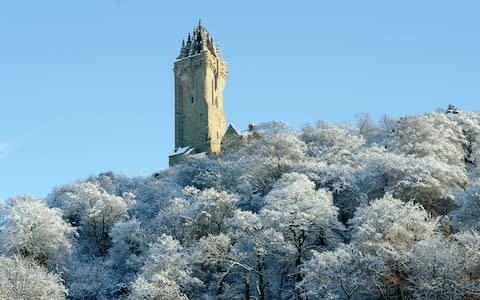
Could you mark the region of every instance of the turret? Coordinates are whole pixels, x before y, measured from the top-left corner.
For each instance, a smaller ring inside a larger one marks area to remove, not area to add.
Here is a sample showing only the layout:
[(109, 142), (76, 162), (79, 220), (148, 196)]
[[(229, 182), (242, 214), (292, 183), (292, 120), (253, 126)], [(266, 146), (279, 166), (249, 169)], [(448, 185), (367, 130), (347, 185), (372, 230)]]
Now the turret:
[(182, 41), (180, 53), (174, 64), (175, 86), (175, 150), (170, 159), (171, 164), (175, 163), (181, 155), (188, 155), (205, 152), (212, 154), (221, 152), (221, 142), (226, 131), (226, 119), (223, 107), (223, 92), (228, 72), (227, 65), (221, 56), (219, 46), (215, 44), (213, 38), (200, 21), (191, 34), (188, 34), (186, 43)]

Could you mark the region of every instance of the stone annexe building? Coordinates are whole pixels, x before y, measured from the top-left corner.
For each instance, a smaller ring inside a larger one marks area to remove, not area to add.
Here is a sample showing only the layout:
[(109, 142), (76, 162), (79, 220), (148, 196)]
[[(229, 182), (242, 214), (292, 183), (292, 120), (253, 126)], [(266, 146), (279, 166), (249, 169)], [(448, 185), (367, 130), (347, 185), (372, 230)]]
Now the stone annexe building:
[(222, 150), (222, 145), (226, 147), (243, 143), (246, 135), (240, 133), (231, 125), (226, 129), (226, 118), (223, 107), (223, 93), (228, 73), (227, 63), (222, 58), (220, 48), (200, 21), (194, 29), (193, 33), (188, 35), (187, 42), (183, 41), (179, 55), (174, 64), (175, 92), (175, 150), (169, 157), (169, 163), (171, 167), (187, 156), (202, 156), (208, 154), (217, 154)]

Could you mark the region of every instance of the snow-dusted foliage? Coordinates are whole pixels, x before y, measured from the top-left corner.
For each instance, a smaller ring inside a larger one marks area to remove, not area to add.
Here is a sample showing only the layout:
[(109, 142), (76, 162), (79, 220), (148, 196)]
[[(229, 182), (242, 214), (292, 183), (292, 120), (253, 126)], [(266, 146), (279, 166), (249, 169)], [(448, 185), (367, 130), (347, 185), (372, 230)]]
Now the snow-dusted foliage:
[[(430, 218), (427, 212), (420, 206), (411, 202), (405, 203), (388, 195), (383, 198), (374, 201), (368, 206), (358, 208), (354, 218), (349, 221), (352, 231), (351, 245), (356, 247), (362, 254), (379, 261), (376, 265), (382, 265), (374, 271), (381, 277), (378, 289), (381, 295), (395, 295), (399, 293), (403, 295), (405, 289), (409, 282), (407, 265), (412, 255), (412, 248), (417, 242), (428, 240), (436, 235), (439, 224), (437, 218)], [(380, 280), (375, 277), (376, 282)]]
[(303, 278), (299, 269), (305, 255), (307, 249), (313, 249), (314, 245), (325, 245), (329, 242), (327, 235), (336, 225), (337, 208), (333, 204), (332, 197), (330, 193), (322, 189), (315, 190), (315, 184), (304, 175), (296, 173), (288, 173), (283, 175), (281, 179), (277, 181), (272, 190), (265, 198), (266, 205), (260, 212), (260, 217), (273, 229), (282, 234), (286, 242), (286, 246), (296, 249), (290, 259), (292, 267), (292, 274), (295, 282), (299, 282)]
[(68, 292), (64, 286), (60, 276), (56, 274), (50, 273), (43, 267), (33, 260), (29, 258), (25, 258), (15, 255), (10, 257), (0, 256), (0, 299), (40, 299), (49, 300), (64, 299)]
[(374, 254), (389, 255), (392, 251), (402, 249), (411, 245), (418, 241), (430, 238), (434, 234), (438, 224), (437, 219), (431, 219), (426, 211), (420, 206), (411, 202), (405, 203), (387, 194), (384, 198), (373, 201), (370, 205), (358, 208), (354, 218), (352, 218), (349, 222), (352, 227), (352, 243), (365, 252)]
[(303, 265), (304, 279), (299, 285), (307, 299), (345, 299), (386, 298), (426, 299), (453, 299), (476, 298), (480, 296), (477, 266), (480, 262), (480, 242), (478, 234), (467, 232), (446, 236), (437, 218), (430, 218), (427, 212), (418, 204), (404, 203), (389, 196), (371, 202), (371, 205), (359, 208), (351, 221), (352, 239), (348, 245), (341, 245), (335, 250), (321, 253), (314, 251), (311, 259)]
[(1, 250), (6, 254), (17, 254), (27, 258), (33, 259), (39, 263), (52, 268), (57, 266), (62, 263), (65, 258), (69, 256), (72, 251), (72, 243), (77, 231), (69, 224), (62, 219), (62, 214), (59, 209), (49, 208), (46, 203), (38, 199), (27, 196), (19, 196), (11, 199), (11, 205), (8, 212), (8, 217), (4, 227), (0, 232)]
[(297, 135), (287, 130), (283, 123), (273, 122), (260, 127), (262, 134), (262, 138), (258, 138), (244, 148), (233, 154), (227, 154), (224, 159), (231, 163), (236, 162), (229, 167), (240, 171), (250, 185), (254, 188), (254, 192), (264, 195), (270, 191), (276, 181), (284, 174), (292, 170), (294, 166), (302, 162), (305, 156), (305, 145), (302, 141), (298, 139)]
[(363, 299), (378, 293), (378, 288), (382, 286), (382, 272), (386, 269), (385, 262), (369, 254), (363, 253), (352, 245), (341, 245), (334, 251), (321, 252), (313, 251), (311, 259), (304, 263), (303, 268), (304, 279), (299, 285), (302, 291), (302, 295), (309, 299)]
[(52, 202), (63, 210), (65, 216), (74, 226), (78, 226), (80, 235), (86, 240), (90, 240), (88, 246), (93, 247), (101, 254), (105, 254), (111, 245), (109, 233), (115, 222), (123, 220), (127, 217), (127, 213), (129, 202), (133, 200), (131, 196), (127, 194), (125, 198), (109, 194), (103, 189), (102, 189), (98, 183), (87, 182), (79, 184), (72, 184), (56, 191), (51, 197)]
[(392, 151), (420, 157), (433, 156), (439, 161), (458, 166), (463, 167), (464, 157), (463, 148), (467, 141), (462, 131), (462, 128), (453, 121), (448, 118), (446, 114), (442, 113), (434, 113), (420, 116), (409, 116), (400, 118), (393, 129), (389, 139), (388, 146)]
[(465, 192), (458, 195), (458, 201), (461, 206), (460, 209), (452, 213), (453, 220), (454, 224), (457, 229), (466, 230), (473, 230), (480, 231), (480, 178), (475, 178), (466, 189)]
[(455, 193), (462, 191), (468, 180), (464, 169), (441, 162), (431, 157), (419, 157), (408, 155), (391, 153), (384, 149), (376, 147), (371, 147), (357, 157), (362, 167), (358, 172), (357, 180), (360, 187), (360, 191), (364, 191), (369, 199), (380, 198), (386, 193), (390, 193), (396, 197), (405, 201), (414, 201), (419, 203), (430, 212), (437, 214), (445, 214), (456, 208), (455, 197)]
[(187, 158), (176, 166), (147, 177), (129, 177), (108, 172), (57, 188), (44, 200), (26, 196), (14, 197), (0, 204), (0, 299), (223, 299), (480, 299), (480, 225), (480, 114), (465, 112), (452, 106), (447, 111), (399, 118), (384, 117), (376, 124), (368, 114), (358, 114), (356, 123), (331, 124), (321, 121), (297, 131), (278, 121), (261, 124), (234, 150), (201, 158)]
[(319, 121), (317, 124), (316, 128), (308, 127), (303, 129), (300, 135), (300, 139), (305, 142), (307, 147), (306, 154), (311, 157), (315, 157), (328, 164), (342, 162), (343, 164), (354, 165), (355, 163), (353, 160), (360, 149), (364, 145), (365, 141), (363, 137), (353, 132), (351, 129), (338, 126)]
[(147, 254), (147, 258), (138, 276), (133, 284), (131, 299), (188, 299), (185, 293), (201, 283), (198, 279), (192, 276), (191, 268), (189, 265), (188, 253), (183, 249), (179, 242), (175, 240), (170, 236), (162, 235), (157, 242), (151, 244)]
[(476, 299), (480, 297), (480, 282), (478, 279), (479, 272), (478, 267), (480, 263), (480, 236), (475, 232), (462, 232), (448, 237), (438, 236), (434, 239), (421, 241), (414, 246), (408, 266), (410, 283), (405, 291), (414, 298), (427, 299)]
[(187, 186), (184, 190), (184, 194), (182, 198), (174, 198), (165, 208), (161, 210), (157, 219), (158, 221), (157, 225), (161, 231), (183, 242), (197, 240), (202, 237), (213, 234), (225, 233), (227, 230), (225, 222), (233, 216), (235, 205), (237, 198), (233, 195), (226, 192), (220, 192), (212, 188), (201, 191), (195, 187)]

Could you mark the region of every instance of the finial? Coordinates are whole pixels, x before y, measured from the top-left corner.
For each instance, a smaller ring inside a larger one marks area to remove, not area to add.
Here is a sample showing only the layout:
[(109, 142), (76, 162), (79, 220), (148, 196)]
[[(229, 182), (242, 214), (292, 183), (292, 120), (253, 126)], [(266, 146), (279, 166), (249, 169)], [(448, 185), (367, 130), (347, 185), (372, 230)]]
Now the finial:
[(190, 43), (191, 41), (191, 36), (189, 32), (188, 37), (187, 43)]
[(202, 23), (202, 21), (200, 17), (198, 24), (198, 26), (199, 28), (203, 26)]
[(185, 40), (182, 40), (182, 48), (186, 47), (185, 46)]

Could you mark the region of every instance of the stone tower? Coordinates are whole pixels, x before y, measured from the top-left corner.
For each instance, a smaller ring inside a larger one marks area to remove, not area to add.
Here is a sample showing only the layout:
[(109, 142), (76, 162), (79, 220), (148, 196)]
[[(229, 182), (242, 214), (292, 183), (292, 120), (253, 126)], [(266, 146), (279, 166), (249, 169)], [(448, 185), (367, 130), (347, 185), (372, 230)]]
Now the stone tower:
[(175, 151), (170, 158), (171, 164), (174, 157), (188, 153), (181, 153), (180, 149), (194, 148), (193, 153), (219, 153), (221, 149), (221, 142), (226, 130), (226, 119), (223, 107), (223, 92), (227, 76), (227, 65), (221, 55), (220, 48), (214, 42), (209, 33), (200, 21), (186, 41), (182, 42), (180, 53), (174, 64), (175, 90)]

